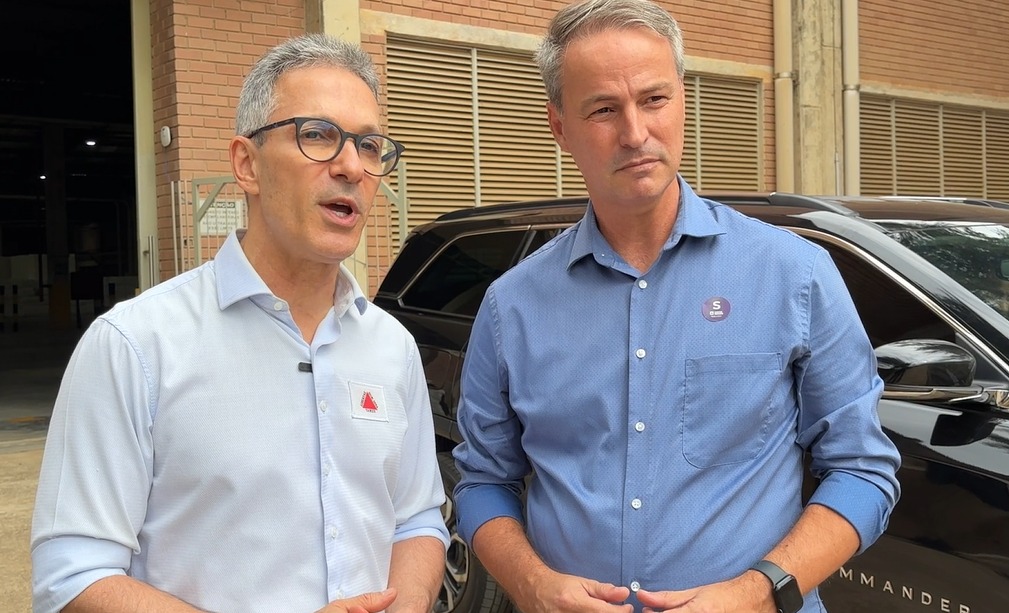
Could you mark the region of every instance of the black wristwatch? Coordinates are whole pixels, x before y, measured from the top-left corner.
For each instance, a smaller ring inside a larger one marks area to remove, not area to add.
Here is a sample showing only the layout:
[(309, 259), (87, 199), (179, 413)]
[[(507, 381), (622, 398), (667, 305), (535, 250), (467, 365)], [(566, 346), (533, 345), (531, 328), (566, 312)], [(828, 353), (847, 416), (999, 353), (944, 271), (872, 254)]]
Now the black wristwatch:
[(771, 582), (773, 598), (778, 613), (796, 613), (803, 607), (803, 598), (794, 576), (785, 572), (777, 565), (767, 560), (761, 560), (752, 566), (750, 570), (756, 570), (768, 578)]

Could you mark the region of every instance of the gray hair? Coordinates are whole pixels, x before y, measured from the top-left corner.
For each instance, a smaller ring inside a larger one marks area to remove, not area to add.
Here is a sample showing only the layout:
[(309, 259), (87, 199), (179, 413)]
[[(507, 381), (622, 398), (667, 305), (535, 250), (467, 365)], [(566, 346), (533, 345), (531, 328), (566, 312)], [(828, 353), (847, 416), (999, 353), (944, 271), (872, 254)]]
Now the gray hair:
[(535, 55), (549, 102), (561, 109), (561, 100), (563, 56), (568, 46), (578, 39), (612, 29), (647, 28), (667, 39), (673, 52), (678, 77), (682, 80), (684, 73), (684, 57), (682, 33), (675, 19), (661, 7), (649, 0), (585, 0), (564, 7), (556, 14), (549, 24), (547, 34), (539, 46)]
[(276, 82), (287, 72), (295, 69), (324, 66), (344, 69), (363, 79), (378, 100), (379, 94), (379, 78), (371, 58), (360, 46), (323, 34), (306, 34), (288, 40), (269, 50), (257, 61), (244, 81), (236, 111), (236, 134), (247, 135), (266, 124), (271, 113), (275, 110), (277, 103), (275, 92)]

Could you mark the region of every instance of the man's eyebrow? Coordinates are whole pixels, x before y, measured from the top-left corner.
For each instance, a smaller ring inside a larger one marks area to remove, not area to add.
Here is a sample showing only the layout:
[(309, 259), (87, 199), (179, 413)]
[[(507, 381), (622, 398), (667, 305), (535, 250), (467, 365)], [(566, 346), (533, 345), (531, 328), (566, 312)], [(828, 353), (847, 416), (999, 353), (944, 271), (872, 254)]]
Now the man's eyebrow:
[(384, 132), (382, 132), (381, 127), (371, 123), (366, 124), (354, 130), (349, 129), (344, 123), (336, 120), (332, 117), (326, 116), (319, 116), (318, 119), (321, 119), (341, 128), (342, 129), (360, 134), (380, 134), (384, 135)]
[(609, 102), (615, 99), (615, 96), (608, 94), (598, 94), (588, 98), (579, 104), (579, 109), (584, 110), (589, 107), (594, 106), (600, 103)]
[[(582, 111), (584, 111), (591, 107), (601, 103), (613, 102), (619, 97), (612, 94), (597, 94), (586, 99), (580, 103), (578, 108)], [(637, 93), (637, 97), (650, 95), (659, 92), (667, 91), (675, 88), (675, 81), (664, 81), (653, 84)]]

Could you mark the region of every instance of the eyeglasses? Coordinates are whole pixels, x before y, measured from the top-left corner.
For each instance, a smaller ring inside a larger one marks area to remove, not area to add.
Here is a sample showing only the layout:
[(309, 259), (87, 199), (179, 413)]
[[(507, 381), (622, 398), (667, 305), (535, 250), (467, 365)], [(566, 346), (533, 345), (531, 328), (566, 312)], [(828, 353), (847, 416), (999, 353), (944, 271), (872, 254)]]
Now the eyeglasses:
[(337, 125), (327, 120), (304, 117), (293, 117), (258, 128), (247, 135), (250, 139), (264, 132), (290, 124), (295, 124), (297, 144), (300, 150), (308, 159), (317, 162), (329, 162), (339, 154), (348, 139), (353, 140), (364, 170), (369, 174), (375, 176), (383, 176), (392, 172), (396, 167), (401, 155), (405, 148), (402, 144), (384, 135), (372, 133), (366, 134), (357, 134), (345, 131)]

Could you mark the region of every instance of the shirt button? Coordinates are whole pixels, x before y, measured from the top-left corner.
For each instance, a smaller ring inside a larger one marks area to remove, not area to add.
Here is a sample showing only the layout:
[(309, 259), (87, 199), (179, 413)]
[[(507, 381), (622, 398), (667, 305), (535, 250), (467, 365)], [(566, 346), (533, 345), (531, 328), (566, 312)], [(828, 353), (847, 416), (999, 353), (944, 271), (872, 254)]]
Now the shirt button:
[(336, 599), (342, 599), (344, 598), (344, 594), (341, 590), (337, 589), (334, 595)]
[(638, 285), (640, 289), (644, 289), (648, 287), (648, 282), (642, 279), (638, 281)]
[(646, 356), (646, 352), (644, 348), (640, 348), (636, 350), (635, 355), (640, 359), (644, 358)]
[(323, 472), (324, 476), (329, 476), (331, 471), (331, 466), (327, 463), (323, 468)]
[(335, 539), (337, 537), (338, 533), (337, 529), (336, 528), (331, 526), (329, 529), (329, 535), (331, 539)]
[(642, 504), (641, 500), (636, 498), (630, 502), (632, 508), (637, 510), (641, 508)]
[(273, 307), (275, 311), (281, 311), (285, 308), (283, 302), (277, 301), (279, 302), (275, 302), (274, 307)]
[(640, 586), (639, 582), (635, 581), (631, 581), (630, 586), (631, 591), (636, 592), (640, 589), (641, 586)]
[(326, 412), (328, 408), (328, 403), (324, 400), (319, 402), (319, 409), (324, 413)]
[(634, 429), (638, 432), (643, 432), (645, 429), (645, 425), (644, 423), (639, 421), (634, 425)]

